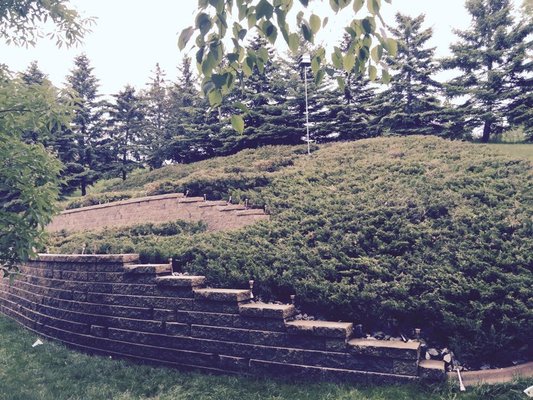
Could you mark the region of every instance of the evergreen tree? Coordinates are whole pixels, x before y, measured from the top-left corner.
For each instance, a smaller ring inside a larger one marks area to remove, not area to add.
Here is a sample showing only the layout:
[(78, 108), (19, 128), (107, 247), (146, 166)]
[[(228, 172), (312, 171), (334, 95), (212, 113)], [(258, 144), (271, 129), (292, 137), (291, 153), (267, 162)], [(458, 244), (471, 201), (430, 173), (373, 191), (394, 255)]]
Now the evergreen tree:
[[(323, 125), (329, 129), (329, 140), (351, 140), (369, 137), (372, 133), (370, 121), (375, 117), (375, 87), (367, 77), (358, 73), (355, 67), (347, 73), (344, 69), (335, 71), (335, 76), (343, 78), (344, 82), (344, 86), (340, 88), (337, 83), (331, 83), (329, 89), (326, 95), (324, 108), (329, 111), (328, 119), (330, 122)], [(350, 35), (346, 33), (339, 47), (342, 51), (346, 51), (351, 44), (352, 39)], [(334, 131), (330, 132), (333, 127)]]
[(152, 168), (160, 168), (165, 160), (164, 149), (165, 140), (167, 136), (166, 131), (168, 124), (169, 110), (169, 106), (166, 83), (165, 82), (165, 74), (157, 63), (155, 69), (154, 74), (147, 90), (142, 93), (141, 97), (144, 104), (144, 119), (142, 136), (143, 147), (142, 152), (144, 155), (146, 163)]
[(98, 81), (93, 73), (93, 69), (87, 56), (83, 54), (74, 59), (75, 67), (67, 78), (71, 91), (72, 99), (75, 105), (75, 113), (69, 129), (62, 131), (55, 144), (60, 159), (66, 165), (63, 172), (67, 182), (65, 190), (70, 191), (76, 187), (80, 188), (82, 196), (86, 195), (87, 187), (92, 184), (98, 179), (102, 166), (98, 161), (98, 153), (103, 132), (103, 124), (102, 117), (105, 103), (98, 100)]
[(397, 13), (395, 18), (397, 26), (389, 28), (398, 43), (398, 53), (396, 58), (386, 58), (391, 70), (392, 80), (389, 88), (380, 93), (377, 103), (378, 115), (375, 122), (380, 132), (404, 135), (415, 134), (436, 134), (440, 135), (445, 132), (446, 126), (441, 119), (442, 108), (438, 96), (441, 85), (431, 77), (438, 71), (439, 67), (434, 60), (434, 48), (427, 47), (427, 42), (432, 36), (433, 32), (431, 28), (423, 29), (424, 14), (414, 18)]
[(47, 81), (49, 82), (47, 75), (41, 71), (38, 65), (38, 61), (32, 61), (28, 67), (25, 71), (21, 73), (21, 77), (24, 82), (29, 85), (34, 84), (41, 85)]
[[(452, 57), (444, 61), (445, 68), (460, 70), (462, 74), (448, 83), (448, 94), (453, 97), (466, 96), (466, 100), (460, 107), (466, 118), (467, 127), (471, 129), (482, 128), (482, 142), (488, 142), (493, 135), (502, 132), (507, 126), (509, 122), (506, 116), (511, 108), (516, 113), (525, 101), (514, 102), (512, 98), (522, 91), (520, 83), (527, 84), (525, 77), (531, 69), (531, 61), (526, 69), (526, 48), (525, 41), (531, 30), (531, 24), (515, 24), (512, 15), (512, 8), (510, 0), (466, 0), (466, 7), (472, 18), (470, 29), (455, 32), (459, 37), (459, 41), (451, 46)], [(530, 88), (524, 88), (530, 92)]]
[(108, 123), (110, 127), (109, 131), (112, 145), (114, 149), (115, 159), (113, 166), (113, 170), (120, 175), (123, 180), (126, 180), (128, 173), (132, 171), (135, 167), (139, 166), (142, 160), (142, 132), (144, 115), (142, 111), (142, 104), (133, 87), (128, 84), (124, 89), (114, 96), (116, 101), (110, 106)]

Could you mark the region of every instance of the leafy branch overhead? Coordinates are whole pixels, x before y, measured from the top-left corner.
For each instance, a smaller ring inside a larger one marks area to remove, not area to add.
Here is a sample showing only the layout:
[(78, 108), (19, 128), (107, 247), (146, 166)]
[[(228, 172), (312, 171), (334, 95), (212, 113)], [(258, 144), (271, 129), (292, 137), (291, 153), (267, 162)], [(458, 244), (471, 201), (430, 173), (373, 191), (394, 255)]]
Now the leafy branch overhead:
[[(292, 30), (288, 21), (291, 11), (297, 12), (293, 0), (199, 0), (194, 26), (187, 27), (180, 34), (178, 44), (181, 51), (189, 45), (196, 49), (196, 59), (199, 71), (202, 78), (202, 91), (213, 107), (219, 106), (223, 98), (238, 80), (251, 75), (255, 67), (261, 72), (270, 58), (265, 46), (255, 50), (244, 47), (251, 31), (256, 31), (273, 45), (281, 36), (293, 54), (299, 50), (301, 36), (306, 42), (313, 43), (318, 32), (328, 23), (328, 19), (302, 10), (291, 16), (290, 22), (296, 21), (296, 29)], [(367, 15), (361, 18), (354, 18), (344, 29), (352, 39), (349, 46), (344, 49), (337, 47), (328, 55), (333, 67), (360, 75), (368, 74), (371, 80), (377, 79), (379, 68), (382, 72), (381, 79), (385, 84), (391, 80), (384, 61), (386, 53), (394, 57), (398, 46), (393, 39), (387, 37), (384, 29), (378, 27), (378, 23), (385, 25), (380, 13), (382, 0), (329, 0), (330, 7), (336, 13), (345, 10), (352, 13), (357, 17), (366, 5)], [(335, 69), (327, 67), (327, 56), (325, 47), (318, 47), (312, 56), (311, 66), (317, 85), (326, 74), (333, 76)], [(301, 5), (306, 10), (312, 0), (300, 0)], [(225, 39), (231, 35), (232, 49), (227, 49)], [(241, 126), (240, 121), (234, 120), (232, 125), (239, 131)], [(388, 3), (392, 0), (383, 0)]]

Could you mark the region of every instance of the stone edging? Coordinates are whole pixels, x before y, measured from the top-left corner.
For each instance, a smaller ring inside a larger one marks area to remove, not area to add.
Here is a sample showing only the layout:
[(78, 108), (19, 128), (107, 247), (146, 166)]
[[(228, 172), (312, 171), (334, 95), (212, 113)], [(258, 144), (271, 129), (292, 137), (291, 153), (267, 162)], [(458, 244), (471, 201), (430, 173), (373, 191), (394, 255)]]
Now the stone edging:
[[(506, 368), (488, 370), (470, 371), (461, 372), (461, 377), (465, 386), (472, 386), (484, 384), (497, 384), (510, 382), (517, 378), (533, 378), (533, 362), (528, 362), (528, 363)], [(458, 380), (456, 372), (448, 372), (447, 377), (448, 381), (456, 381)]]

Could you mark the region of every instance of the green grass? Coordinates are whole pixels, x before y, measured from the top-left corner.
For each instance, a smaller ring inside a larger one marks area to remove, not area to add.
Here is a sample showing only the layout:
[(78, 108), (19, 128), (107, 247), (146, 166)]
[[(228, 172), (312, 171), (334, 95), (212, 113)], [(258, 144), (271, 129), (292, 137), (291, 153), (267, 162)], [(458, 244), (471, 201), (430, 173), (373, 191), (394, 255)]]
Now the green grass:
[(486, 145), (489, 149), (493, 149), (513, 157), (524, 158), (528, 159), (533, 162), (533, 143), (530, 144), (490, 144)]
[(507, 385), (486, 386), (468, 390), (466, 394), (458, 393), (457, 389), (444, 384), (439, 386), (408, 385), (380, 387), (357, 386), (328, 383), (285, 382), (277, 380), (228, 376), (217, 376), (193, 372), (184, 372), (166, 368), (139, 365), (124, 361), (95, 356), (90, 356), (69, 350), (63, 346), (46, 340), (44, 344), (35, 348), (31, 347), (37, 336), (0, 315), (0, 400), (58, 400), (67, 399), (100, 400), (115, 399), (126, 400), (137, 399), (164, 400), (203, 399), (276, 400), (332, 399), (369, 400), (411, 400), (452, 399), (467, 400), (482, 399), (507, 400), (523, 398), (522, 389), (532, 384), (533, 380), (519, 382)]

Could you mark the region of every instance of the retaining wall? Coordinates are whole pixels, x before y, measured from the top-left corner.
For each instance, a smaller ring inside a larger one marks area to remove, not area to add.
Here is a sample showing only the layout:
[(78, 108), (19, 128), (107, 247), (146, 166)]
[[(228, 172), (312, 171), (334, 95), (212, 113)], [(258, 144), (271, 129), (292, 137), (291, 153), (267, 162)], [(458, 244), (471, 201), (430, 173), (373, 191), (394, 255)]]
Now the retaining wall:
[(70, 232), (89, 230), (99, 230), (109, 227), (121, 227), (144, 223), (162, 223), (177, 220), (183, 220), (192, 222), (203, 221), (207, 223), (208, 231), (222, 231), (236, 229), (249, 225), (259, 220), (269, 219), (267, 215), (260, 209), (247, 209), (242, 205), (231, 205), (224, 201), (206, 201), (201, 197), (185, 197), (181, 194), (167, 194), (163, 195), (137, 198), (63, 211), (57, 216), (53, 220), (46, 228), (48, 232), (55, 232), (63, 230)]
[(92, 353), (110, 355), (176, 366), (228, 373), (293, 376), (315, 379), (382, 383), (412, 381), (420, 378), (439, 379), (444, 378), (444, 363), (419, 361), (420, 347), (419, 342), (381, 341), (352, 338), (353, 323), (340, 322), (292, 320), (296, 310), (293, 305), (255, 303), (250, 290), (203, 288), (206, 277), (172, 274), (171, 265), (140, 265), (137, 255), (40, 255), (38, 259), (21, 266), (21, 274), (11, 284), (8, 278), (0, 279), (0, 312), (45, 337), (58, 340), (76, 349)]

